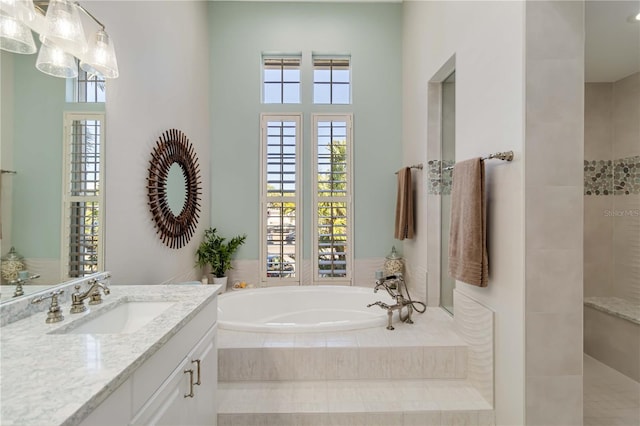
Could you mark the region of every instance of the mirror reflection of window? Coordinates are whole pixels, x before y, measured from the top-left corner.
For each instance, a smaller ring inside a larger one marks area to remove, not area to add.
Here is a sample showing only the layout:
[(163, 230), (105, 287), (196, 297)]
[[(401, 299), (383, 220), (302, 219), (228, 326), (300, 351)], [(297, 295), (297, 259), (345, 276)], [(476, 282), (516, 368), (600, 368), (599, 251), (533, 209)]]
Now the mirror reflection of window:
[(78, 77), (71, 79), (67, 79), (66, 98), (67, 102), (74, 103), (102, 103), (106, 102), (106, 81), (104, 77), (97, 75), (88, 73), (81, 68), (80, 68), (78, 59), (76, 63), (78, 67)]
[(103, 143), (102, 131), (104, 119), (104, 114), (74, 114), (66, 113), (65, 118), (65, 168), (67, 172), (64, 178), (66, 191), (63, 195), (63, 211), (66, 246), (65, 253), (68, 258), (64, 262), (68, 269), (68, 277), (81, 277), (101, 271), (103, 262), (103, 210), (104, 194), (102, 190), (102, 172), (104, 168), (103, 159), (101, 154)]

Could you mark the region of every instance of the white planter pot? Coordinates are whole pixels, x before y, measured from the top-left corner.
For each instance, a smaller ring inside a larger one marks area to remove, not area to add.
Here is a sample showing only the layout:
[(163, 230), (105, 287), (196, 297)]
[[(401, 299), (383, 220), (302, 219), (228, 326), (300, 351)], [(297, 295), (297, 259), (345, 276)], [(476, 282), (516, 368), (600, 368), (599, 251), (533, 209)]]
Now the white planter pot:
[(227, 289), (227, 285), (228, 277), (217, 277), (213, 276), (212, 279), (211, 284), (215, 284), (220, 285), (222, 286), (220, 292), (220, 293), (224, 293)]

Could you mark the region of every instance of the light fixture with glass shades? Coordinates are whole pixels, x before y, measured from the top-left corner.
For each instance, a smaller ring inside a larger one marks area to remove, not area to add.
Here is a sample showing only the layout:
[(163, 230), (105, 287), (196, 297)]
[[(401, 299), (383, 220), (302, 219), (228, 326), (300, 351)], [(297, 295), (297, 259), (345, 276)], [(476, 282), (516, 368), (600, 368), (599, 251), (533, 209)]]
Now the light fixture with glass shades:
[[(68, 0), (34, 0), (16, 0), (0, 0), (0, 48), (13, 53), (32, 54), (38, 51), (31, 31), (38, 33), (41, 44), (36, 63), (36, 68), (46, 74), (63, 78), (76, 78), (79, 72), (74, 57), (80, 61), (80, 68), (89, 74), (107, 78), (117, 78), (119, 74), (113, 42), (107, 33), (104, 25), (86, 9), (76, 1)], [(81, 18), (81, 11), (99, 26), (89, 39), (86, 38)]]

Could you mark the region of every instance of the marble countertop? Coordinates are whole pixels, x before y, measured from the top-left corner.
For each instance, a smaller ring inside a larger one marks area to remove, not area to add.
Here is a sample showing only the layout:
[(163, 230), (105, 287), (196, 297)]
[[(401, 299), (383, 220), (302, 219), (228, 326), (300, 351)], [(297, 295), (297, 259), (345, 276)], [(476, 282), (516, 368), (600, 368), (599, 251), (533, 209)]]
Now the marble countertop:
[[(62, 304), (64, 321), (53, 324), (45, 324), (46, 312), (37, 312), (29, 317), (4, 326), (0, 330), (0, 425), (67, 425), (79, 423), (129, 377), (133, 371), (148, 359), (214, 298), (220, 287), (216, 285), (177, 285), (113, 286), (101, 305), (90, 306), (88, 311), (80, 314), (69, 314), (69, 303)], [(96, 316), (102, 311), (112, 308), (123, 301), (134, 301), (174, 302), (172, 307), (132, 334), (54, 334), (72, 327), (70, 323)]]

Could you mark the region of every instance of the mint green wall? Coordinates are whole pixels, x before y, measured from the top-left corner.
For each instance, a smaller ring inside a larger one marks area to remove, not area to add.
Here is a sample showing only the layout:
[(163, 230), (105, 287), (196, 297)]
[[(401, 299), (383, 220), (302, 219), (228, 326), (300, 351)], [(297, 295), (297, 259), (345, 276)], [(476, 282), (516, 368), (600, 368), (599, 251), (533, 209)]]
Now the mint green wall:
[(73, 111), (104, 110), (104, 104), (89, 105), (65, 103), (66, 80), (42, 74), (35, 67), (36, 55), (14, 55), (14, 92), (13, 167), (18, 173), (13, 176), (12, 223), (12, 242), (21, 254), (29, 258), (42, 258), (53, 259), (60, 258), (61, 235), (63, 128), (63, 111)]
[[(292, 3), (212, 2), (209, 6), (211, 46), (211, 65), (212, 203), (211, 224), (229, 236), (247, 232), (249, 238), (237, 257), (257, 260), (259, 251), (259, 189), (260, 151), (259, 116), (261, 112), (302, 112), (304, 119), (303, 171), (304, 175), (304, 234), (308, 236), (311, 228), (311, 112), (352, 112), (354, 116), (354, 229), (356, 258), (379, 257), (387, 254), (392, 244), (395, 207), (395, 171), (401, 166), (402, 82), (402, 52), (401, 3)], [(302, 53), (302, 103), (277, 107), (261, 104), (261, 56), (263, 52)], [(351, 54), (353, 105), (319, 107), (312, 104), (312, 80), (311, 53), (334, 54)], [(304, 249), (304, 258), (310, 257), (310, 245), (308, 237)]]

